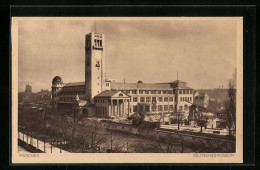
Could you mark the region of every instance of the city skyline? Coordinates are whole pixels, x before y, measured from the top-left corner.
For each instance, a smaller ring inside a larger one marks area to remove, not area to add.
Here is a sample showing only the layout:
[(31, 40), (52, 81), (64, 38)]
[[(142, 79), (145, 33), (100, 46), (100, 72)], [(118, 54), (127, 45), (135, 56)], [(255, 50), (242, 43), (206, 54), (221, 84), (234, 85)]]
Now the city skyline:
[(120, 82), (124, 81), (134, 83), (141, 79), (145, 83), (160, 83), (173, 81), (177, 79), (177, 71), (181, 80), (188, 82), (188, 86), (195, 89), (210, 88), (226, 87), (228, 80), (232, 78), (233, 73), (236, 67), (236, 43), (237, 39), (236, 34), (236, 21), (222, 19), (214, 20), (200, 20), (188, 21), (183, 20), (171, 21), (163, 20), (153, 21), (149, 20), (145, 21), (106, 21), (97, 20), (95, 25), (95, 20), (65, 19), (37, 19), (27, 18), (19, 21), (18, 40), (18, 63), (19, 91), (24, 91), (25, 86), (28, 82), (33, 88), (33, 93), (44, 89), (50, 89), (52, 78), (57, 75), (62, 77), (64, 83), (84, 81), (85, 63), (85, 34), (92, 32), (97, 32), (104, 33), (106, 37), (106, 71), (108, 78), (115, 79)]

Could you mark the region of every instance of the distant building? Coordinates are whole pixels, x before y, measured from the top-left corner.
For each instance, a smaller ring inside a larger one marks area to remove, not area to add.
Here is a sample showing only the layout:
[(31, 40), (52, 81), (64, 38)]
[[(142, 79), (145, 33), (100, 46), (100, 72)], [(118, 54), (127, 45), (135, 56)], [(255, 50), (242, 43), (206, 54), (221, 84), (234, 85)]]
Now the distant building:
[(32, 93), (32, 85), (31, 87), (28, 83), (26, 86), (25, 93), (26, 95), (30, 96)]
[(199, 96), (199, 92), (196, 90), (194, 90), (193, 98), (194, 96), (194, 98), (198, 96)]
[(23, 92), (19, 92), (18, 95), (18, 102), (21, 103), (27, 102), (27, 103), (31, 102), (34, 98), (34, 96), (32, 92), (32, 86), (31, 86), (28, 84), (26, 84), (25, 91)]
[(82, 113), (89, 115), (87, 116), (114, 117), (124, 117), (137, 112), (139, 103), (146, 103), (145, 107), (146, 112), (151, 114), (166, 113), (172, 113), (180, 110), (188, 112), (190, 106), (193, 102), (193, 89), (187, 86), (187, 82), (179, 80), (166, 83), (143, 83), (141, 80), (136, 83), (120, 83), (113, 79), (109, 79), (105, 77), (105, 34), (93, 33), (86, 34), (85, 41), (85, 82), (69, 83), (63, 83), (61, 77), (55, 76), (52, 81), (52, 99), (53, 107), (59, 111), (67, 110), (75, 106), (75, 101), (77, 106), (81, 108)]
[(196, 104), (202, 107), (207, 108), (209, 104), (209, 95), (208, 97), (207, 93), (203, 93), (201, 94), (200, 94), (194, 97), (194, 104)]
[(52, 95), (51, 91), (47, 90), (48, 89), (45, 90), (41, 89), (41, 91), (36, 93), (35, 96), (36, 94), (36, 100), (39, 101), (51, 101)]

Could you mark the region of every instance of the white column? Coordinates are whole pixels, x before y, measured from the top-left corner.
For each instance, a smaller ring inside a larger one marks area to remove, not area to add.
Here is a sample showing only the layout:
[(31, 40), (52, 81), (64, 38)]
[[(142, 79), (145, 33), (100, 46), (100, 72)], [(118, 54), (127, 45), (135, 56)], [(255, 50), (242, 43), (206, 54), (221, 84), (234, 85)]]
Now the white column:
[(115, 115), (114, 114), (113, 109), (113, 99), (111, 97), (111, 116)]
[(130, 113), (130, 102), (128, 98), (128, 117)]
[(119, 114), (119, 100), (117, 98), (117, 117)]

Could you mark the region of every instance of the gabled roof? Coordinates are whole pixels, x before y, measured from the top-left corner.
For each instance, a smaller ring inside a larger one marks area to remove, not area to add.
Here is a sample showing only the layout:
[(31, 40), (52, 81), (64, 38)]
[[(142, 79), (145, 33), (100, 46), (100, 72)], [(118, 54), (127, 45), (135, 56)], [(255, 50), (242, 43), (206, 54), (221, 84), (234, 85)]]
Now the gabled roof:
[[(129, 97), (129, 96), (122, 92), (118, 90), (113, 91), (107, 90), (105, 91), (104, 91), (95, 96), (96, 97)], [(119, 95), (122, 94), (122, 96)]]
[(170, 84), (166, 83), (125, 83), (111, 82), (111, 90), (137, 90), (135, 89), (144, 90), (172, 90), (172, 88)]
[(171, 83), (187, 83), (187, 82), (179, 80), (176, 80)]
[(202, 93), (200, 94), (193, 99), (197, 100), (195, 99), (204, 100), (205, 97), (208, 96), (207, 93)]
[(188, 87), (175, 87), (172, 89), (185, 89), (183, 90), (188, 89), (192, 90), (192, 88)]
[(82, 86), (85, 85), (85, 82), (74, 82), (72, 83), (67, 83), (64, 87), (78, 86)]

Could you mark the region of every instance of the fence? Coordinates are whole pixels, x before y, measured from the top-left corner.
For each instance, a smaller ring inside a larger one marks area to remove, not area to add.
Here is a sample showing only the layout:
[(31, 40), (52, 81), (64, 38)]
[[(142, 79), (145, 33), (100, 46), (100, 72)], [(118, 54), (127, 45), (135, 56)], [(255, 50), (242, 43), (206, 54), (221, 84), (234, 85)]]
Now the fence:
[[(54, 143), (45, 142), (45, 143), (42, 141), (38, 139), (37, 141), (37, 139), (30, 136), (24, 133), (20, 132), (18, 132), (18, 139), (32, 146), (33, 146), (38, 149), (46, 153), (70, 153), (67, 151), (63, 150), (60, 148), (53, 146)], [(66, 142), (57, 142), (59, 143), (55, 143), (58, 144), (66, 144)]]

